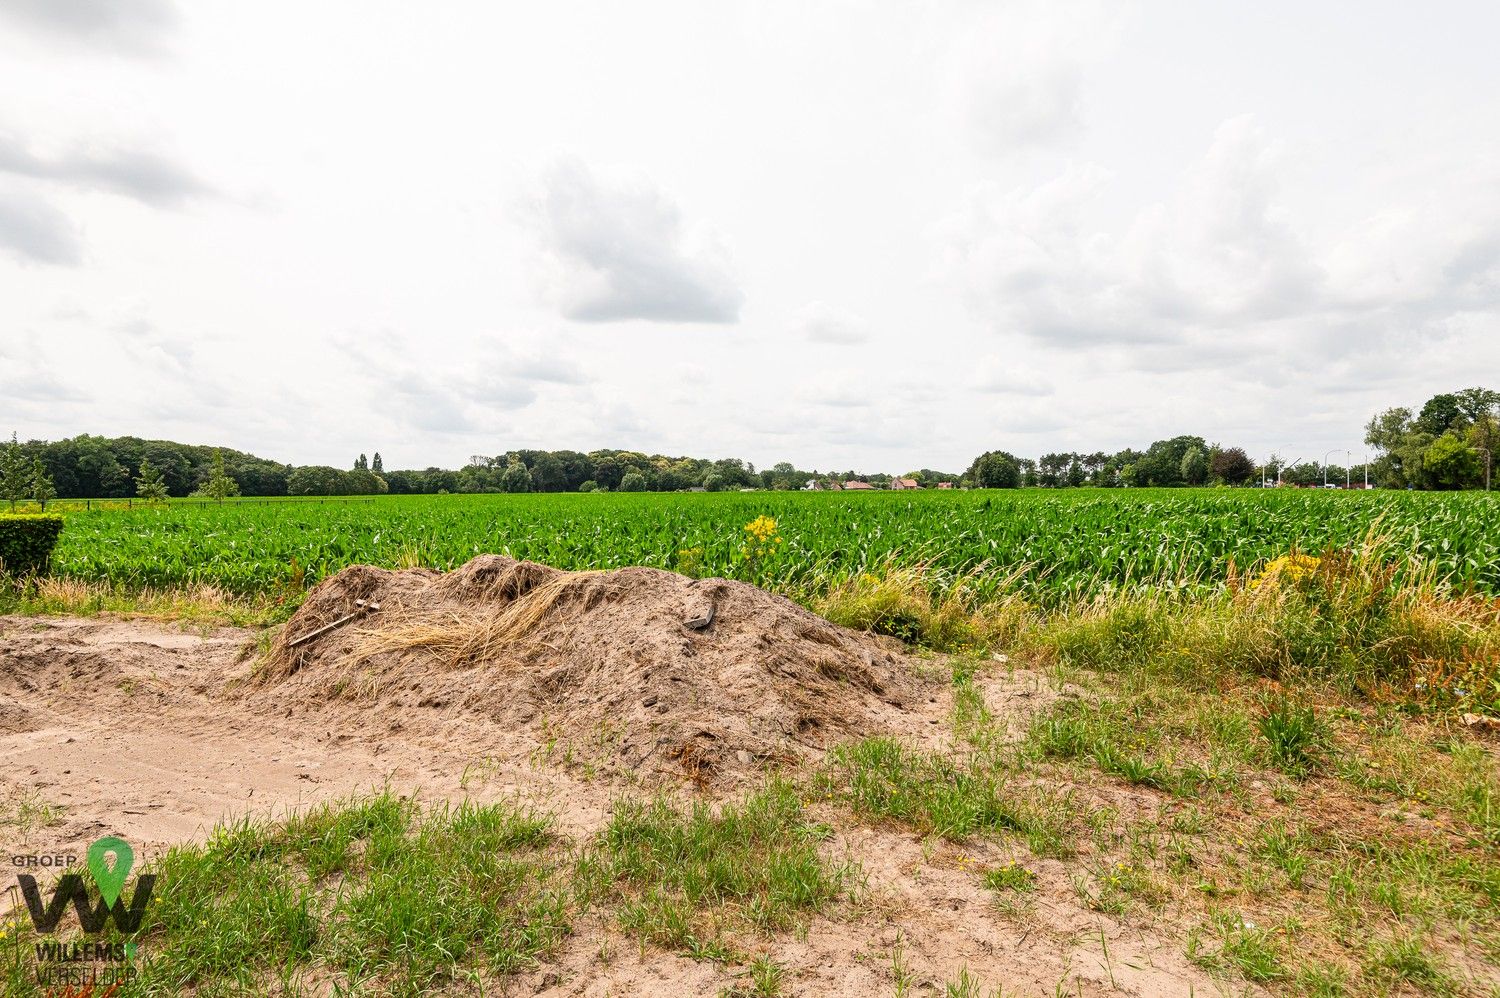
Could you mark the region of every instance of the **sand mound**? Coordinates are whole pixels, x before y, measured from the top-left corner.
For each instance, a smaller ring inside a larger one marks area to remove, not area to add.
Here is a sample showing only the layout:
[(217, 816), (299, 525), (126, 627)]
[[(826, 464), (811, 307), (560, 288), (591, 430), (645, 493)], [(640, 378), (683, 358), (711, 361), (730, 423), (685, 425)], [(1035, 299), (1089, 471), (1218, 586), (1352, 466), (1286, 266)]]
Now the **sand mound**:
[[(721, 579), (696, 580), (648, 567), (576, 574), (498, 556), (479, 556), (452, 573), (353, 566), (322, 582), (278, 635), (256, 680), (263, 692), (311, 701), (348, 700), (377, 704), (392, 711), (433, 710), (465, 714), (510, 727), (529, 726), (545, 742), (557, 739), (591, 761), (653, 773), (668, 772), (702, 781), (746, 773), (767, 763), (787, 764), (843, 738), (899, 728), (903, 712), (928, 693), (892, 642), (840, 628), (785, 599), (743, 583)], [(353, 612), (357, 618), (299, 643), (305, 637)], [(380, 607), (363, 610), (359, 599)]]

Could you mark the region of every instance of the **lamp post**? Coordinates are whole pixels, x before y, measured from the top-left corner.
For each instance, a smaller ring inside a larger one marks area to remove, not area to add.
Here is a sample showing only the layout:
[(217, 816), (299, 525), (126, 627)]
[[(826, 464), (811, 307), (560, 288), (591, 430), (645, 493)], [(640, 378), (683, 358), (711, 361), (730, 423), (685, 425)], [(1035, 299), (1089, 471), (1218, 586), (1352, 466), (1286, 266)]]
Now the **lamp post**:
[(1364, 463), (1364, 486), (1367, 491), (1370, 487), (1369, 482), (1370, 454), (1367, 450), (1366, 460)]
[(1328, 471), (1328, 459), (1331, 454), (1337, 451), (1336, 447), (1325, 453), (1323, 464), (1323, 484), (1326, 489), (1328, 482), (1327, 473)]

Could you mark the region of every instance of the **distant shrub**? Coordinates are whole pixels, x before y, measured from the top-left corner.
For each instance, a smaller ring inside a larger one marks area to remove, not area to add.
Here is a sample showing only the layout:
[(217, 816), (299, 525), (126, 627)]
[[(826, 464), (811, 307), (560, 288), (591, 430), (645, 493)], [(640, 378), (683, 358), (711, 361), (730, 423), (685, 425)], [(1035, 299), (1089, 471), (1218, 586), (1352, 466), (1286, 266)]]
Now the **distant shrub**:
[(63, 527), (63, 517), (53, 514), (0, 514), (0, 571), (15, 576), (46, 574), (50, 566), (51, 554)]

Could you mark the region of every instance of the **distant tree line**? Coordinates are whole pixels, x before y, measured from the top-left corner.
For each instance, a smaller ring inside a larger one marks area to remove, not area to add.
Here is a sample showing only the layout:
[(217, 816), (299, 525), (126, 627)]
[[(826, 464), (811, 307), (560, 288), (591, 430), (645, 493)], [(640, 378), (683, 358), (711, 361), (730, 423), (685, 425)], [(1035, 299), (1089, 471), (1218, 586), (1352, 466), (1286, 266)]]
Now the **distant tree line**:
[[(475, 456), (461, 469), (385, 470), (381, 454), (359, 455), (348, 469), (283, 464), (231, 449), (136, 438), (85, 435), (57, 441), (0, 442), (0, 499), (30, 500), (51, 490), (65, 498), (139, 498), (151, 500), (196, 495), (218, 499), (230, 496), (345, 496), (403, 494), (523, 492), (734, 490), (743, 488), (800, 489), (809, 481), (860, 479), (884, 488), (891, 476), (799, 470), (788, 462), (760, 471), (744, 460), (673, 457), (621, 450), (571, 451), (518, 450), (495, 456)], [(923, 471), (934, 482), (958, 477)]]
[[(730, 490), (749, 488), (792, 490), (858, 480), (883, 489), (891, 484), (891, 475), (799, 469), (785, 461), (762, 471), (736, 457), (714, 460), (617, 450), (574, 451), (515, 450), (492, 456), (475, 455), (462, 469), (385, 470), (381, 454), (359, 455), (348, 469), (283, 464), (231, 449), (128, 437), (81, 436), (55, 441), (18, 441), (0, 441), (0, 501), (137, 497), (149, 500), (196, 495), (219, 499), (229, 496), (341, 496), (445, 493)], [(979, 455), (961, 476), (924, 468), (901, 476), (929, 487), (946, 482), (981, 488), (1237, 486), (1267, 479), (1302, 485), (1369, 479), (1385, 488), (1444, 489), (1482, 488), (1500, 436), (1500, 392), (1478, 387), (1433, 396), (1417, 412), (1400, 406), (1379, 412), (1367, 423), (1365, 440), (1378, 456), (1368, 466), (1326, 466), (1311, 460), (1286, 466), (1274, 455), (1257, 464), (1241, 447), (1220, 445), (1191, 434), (1154, 442), (1144, 451), (1053, 452), (1032, 460), (998, 449)]]
[(983, 488), (1057, 487), (1148, 487), (1199, 486), (1213, 484), (1242, 485), (1256, 478), (1257, 467), (1242, 448), (1209, 444), (1200, 436), (1180, 436), (1151, 444), (1145, 452), (1127, 448), (1113, 454), (1097, 451), (1092, 453), (1058, 452), (1046, 454), (1038, 459), (1022, 458), (1005, 451), (990, 451), (975, 458), (962, 478), (966, 484)]
[[(758, 472), (753, 464), (734, 458), (711, 460), (699, 458), (652, 455), (626, 450), (597, 450), (586, 453), (571, 450), (547, 451), (522, 449), (495, 456), (474, 456), (463, 468), (453, 471), (433, 467), (420, 471), (394, 471), (385, 476), (392, 493), (484, 492), (677, 491), (696, 489), (722, 491), (746, 488), (801, 489), (807, 481), (828, 479), (829, 473), (801, 470), (785, 462)], [(845, 475), (889, 483), (890, 476), (858, 476), (851, 470)]]
[(1297, 485), (1360, 483), (1368, 481), (1379, 487), (1433, 490), (1483, 488), (1500, 440), (1500, 392), (1478, 387), (1433, 396), (1417, 412), (1405, 407), (1388, 408), (1369, 420), (1364, 441), (1374, 449), (1375, 459), (1366, 464), (1336, 465), (1309, 460), (1288, 464), (1275, 455), (1258, 464), (1241, 448), (1208, 443), (1200, 436), (1180, 436), (1156, 442), (1143, 452), (1128, 448), (1116, 453), (1051, 453), (1034, 460), (997, 449), (976, 457), (963, 476), (964, 484), (985, 488), (1056, 487), (1159, 487), (1248, 484), (1265, 480)]

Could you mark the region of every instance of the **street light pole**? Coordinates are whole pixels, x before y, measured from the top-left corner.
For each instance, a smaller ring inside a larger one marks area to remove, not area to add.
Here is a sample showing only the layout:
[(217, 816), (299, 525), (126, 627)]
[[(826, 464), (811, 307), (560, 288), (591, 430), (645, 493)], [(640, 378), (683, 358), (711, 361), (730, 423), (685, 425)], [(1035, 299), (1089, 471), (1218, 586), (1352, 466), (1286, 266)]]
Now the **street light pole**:
[(1352, 462), (1352, 452), (1346, 448), (1346, 491), (1350, 488), (1351, 484)]
[(1323, 464), (1323, 484), (1326, 489), (1328, 483), (1327, 475), (1328, 469), (1328, 459), (1331, 454), (1336, 452), (1337, 448), (1334, 448), (1325, 453)]

